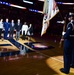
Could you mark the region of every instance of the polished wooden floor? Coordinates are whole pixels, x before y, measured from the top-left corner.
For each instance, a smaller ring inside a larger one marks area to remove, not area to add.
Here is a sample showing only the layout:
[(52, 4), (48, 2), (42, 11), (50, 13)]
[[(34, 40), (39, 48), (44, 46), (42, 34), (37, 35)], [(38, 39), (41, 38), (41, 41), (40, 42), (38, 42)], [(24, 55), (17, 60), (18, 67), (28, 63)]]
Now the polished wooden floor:
[[(45, 36), (41, 37), (40, 35), (36, 35), (31, 38), (33, 40), (31, 41), (41, 42), (46, 45), (48, 46), (52, 46), (55, 48), (43, 50), (34, 50), (34, 52), (30, 52), (22, 56), (20, 55), (15, 56), (15, 55), (10, 57), (8, 56), (4, 57), (0, 57), (0, 75), (67, 75), (62, 73), (58, 70), (63, 67), (63, 48), (59, 48), (59, 40), (60, 40), (59, 36), (52, 36), (54, 35), (50, 36)], [(12, 44), (12, 48), (11, 46), (6, 47), (2, 46), (4, 47), (1, 46), (0, 48), (0, 52), (1, 52), (3, 47), (9, 49), (6, 51), (9, 51), (11, 49), (15, 51), (18, 51), (18, 48)], [(28, 48), (30, 48), (32, 50), (31, 48), (23, 44), (25, 43), (23, 42), (28, 42), (30, 41), (26, 40), (19, 39), (18, 42), (27, 47)], [(7, 45), (7, 43), (11, 44), (9, 41), (5, 40), (4, 41), (0, 40), (0, 44), (6, 43)], [(70, 74), (68, 75), (74, 75), (74, 69), (72, 68), (70, 70)], [(14, 60), (10, 60), (10, 58), (17, 58), (16, 60), (12, 59)]]

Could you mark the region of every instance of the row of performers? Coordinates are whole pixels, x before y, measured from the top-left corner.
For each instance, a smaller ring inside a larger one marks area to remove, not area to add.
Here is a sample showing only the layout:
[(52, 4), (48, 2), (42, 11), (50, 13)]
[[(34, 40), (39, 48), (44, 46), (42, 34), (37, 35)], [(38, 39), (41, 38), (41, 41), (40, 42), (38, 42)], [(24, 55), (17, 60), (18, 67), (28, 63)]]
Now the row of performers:
[(20, 31), (22, 31), (22, 35), (25, 35), (23, 36), (28, 35), (33, 35), (33, 27), (31, 23), (28, 28), (28, 24), (27, 26), (26, 22), (24, 22), (23, 26), (19, 18), (17, 21), (17, 23), (14, 23), (14, 20), (10, 20), (12, 21), (9, 23), (9, 19), (7, 17), (5, 22), (3, 22), (3, 19), (0, 19), (0, 38), (1, 40), (1, 36), (3, 29), (4, 31), (4, 39), (8, 39), (7, 35), (8, 37), (8, 31), (10, 31), (9, 36), (11, 38), (13, 38), (14, 31), (16, 31), (16, 40), (19, 40), (20, 36)]

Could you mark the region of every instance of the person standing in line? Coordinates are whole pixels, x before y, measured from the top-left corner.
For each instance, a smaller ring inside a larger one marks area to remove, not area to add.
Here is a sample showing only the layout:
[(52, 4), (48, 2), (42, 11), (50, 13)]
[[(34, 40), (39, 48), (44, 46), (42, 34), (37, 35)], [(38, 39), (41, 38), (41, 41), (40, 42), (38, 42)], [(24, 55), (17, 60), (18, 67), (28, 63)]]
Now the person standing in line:
[(25, 21), (24, 24), (22, 26), (22, 36), (24, 31), (25, 31), (25, 35), (27, 35), (28, 27), (27, 23)]
[(4, 39), (7, 39), (8, 33), (8, 31), (10, 27), (9, 19), (7, 18), (6, 17), (6, 22), (4, 22), (4, 31), (5, 29), (4, 34)]
[(70, 66), (72, 68), (74, 68), (74, 15), (73, 14), (69, 14), (68, 17), (69, 22), (66, 27), (66, 32), (63, 32), (64, 40), (64, 68), (61, 68), (60, 71), (66, 74), (69, 74), (70, 70)]
[(28, 30), (28, 37), (29, 35), (28, 40), (31, 40), (31, 36), (33, 35), (33, 28), (32, 24), (30, 24)]
[(33, 35), (33, 27), (31, 23), (29, 26), (28, 32), (29, 30), (30, 35)]
[(14, 20), (12, 18), (10, 25), (10, 38), (14, 38), (13, 37), (15, 26)]
[(22, 25), (20, 21), (20, 19), (18, 19), (16, 25), (15, 24), (16, 34), (16, 40), (19, 40), (20, 36), (21, 27)]
[(3, 19), (0, 19), (0, 38), (1, 40), (1, 36), (3, 28)]
[(22, 39), (25, 39), (27, 34), (28, 28), (28, 26), (26, 22), (24, 22), (24, 24), (22, 26)]

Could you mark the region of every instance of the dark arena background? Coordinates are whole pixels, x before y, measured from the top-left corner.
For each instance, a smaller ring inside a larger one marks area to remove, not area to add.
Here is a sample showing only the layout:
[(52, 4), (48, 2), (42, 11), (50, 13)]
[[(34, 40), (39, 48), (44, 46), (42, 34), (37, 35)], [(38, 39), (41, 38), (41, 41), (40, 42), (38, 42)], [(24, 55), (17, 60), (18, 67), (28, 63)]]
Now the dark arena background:
[[(29, 27), (29, 24), (31, 24), (33, 25), (33, 34), (34, 35), (30, 36), (27, 35), (24, 40), (24, 38), (22, 38), (22, 32), (21, 32), (19, 40), (16, 40), (16, 30), (14, 30), (14, 36), (11, 40), (9, 37), (6, 39), (4, 39), (4, 29), (2, 32), (0, 42), (0, 75), (67, 75), (63, 73), (61, 73), (59, 69), (63, 67), (63, 42), (61, 47), (60, 49), (59, 45), (62, 35), (63, 28), (64, 24), (63, 21), (65, 16), (70, 12), (73, 12), (74, 14), (74, 0), (55, 0), (59, 9), (60, 10), (58, 14), (57, 14), (50, 20), (50, 24), (46, 32), (43, 36), (41, 36), (42, 24), (44, 14), (43, 13), (44, 0), (0, 0), (0, 19), (4, 19), (3, 20), (4, 23), (7, 17), (11, 23), (12, 18), (16, 24), (17, 20), (17, 19), (21, 19), (20, 20), (23, 26), (24, 22), (26, 22)], [(74, 75), (74, 68), (71, 68), (70, 71), (69, 75)], [(10, 31), (7, 33), (10, 34)]]

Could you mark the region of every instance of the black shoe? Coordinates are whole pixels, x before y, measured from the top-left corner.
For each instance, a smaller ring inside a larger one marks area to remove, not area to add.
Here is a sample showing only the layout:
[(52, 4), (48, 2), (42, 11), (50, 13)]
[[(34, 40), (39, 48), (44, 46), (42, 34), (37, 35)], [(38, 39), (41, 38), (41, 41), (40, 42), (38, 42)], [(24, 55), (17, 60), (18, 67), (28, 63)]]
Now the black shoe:
[(74, 68), (74, 65), (71, 64), (70, 67), (73, 68)]
[(67, 72), (63, 69), (65, 68), (61, 68), (60, 70), (62, 73), (69, 74), (69, 72)]

